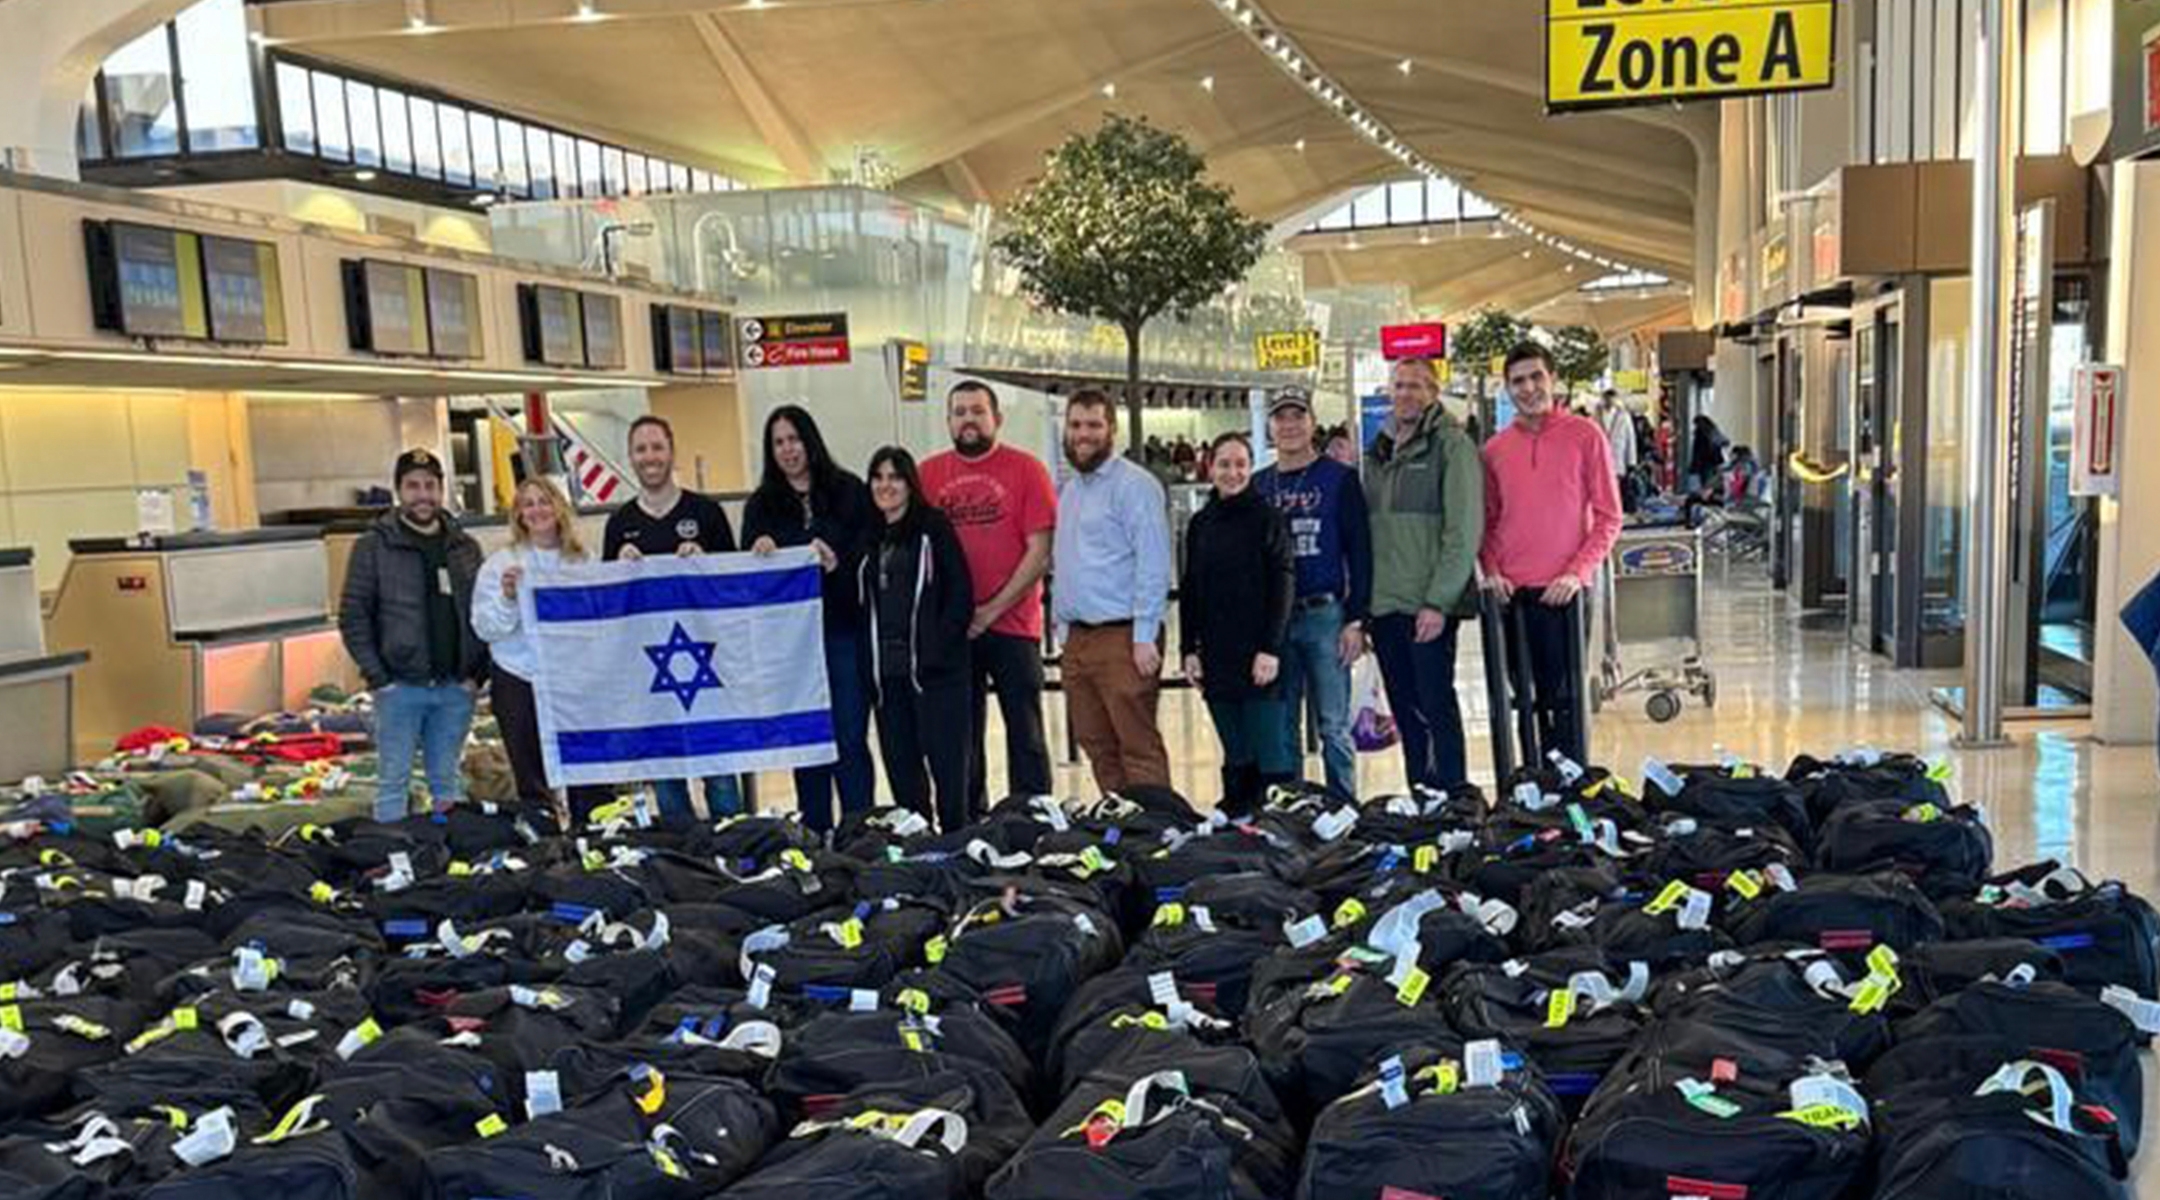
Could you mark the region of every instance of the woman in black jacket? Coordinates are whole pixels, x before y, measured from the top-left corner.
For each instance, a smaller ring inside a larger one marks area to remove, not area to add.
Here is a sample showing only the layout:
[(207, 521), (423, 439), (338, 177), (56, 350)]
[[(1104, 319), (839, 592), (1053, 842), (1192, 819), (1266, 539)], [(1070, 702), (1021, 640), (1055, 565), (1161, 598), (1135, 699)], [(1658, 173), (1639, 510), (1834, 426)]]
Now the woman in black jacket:
[(921, 500), (922, 488), (916, 463), (906, 450), (888, 446), (875, 452), (869, 464), (869, 493), (883, 523), (859, 566), (860, 593), (869, 628), (865, 643), (883, 761), (895, 802), (937, 822), (944, 833), (967, 824), (971, 745), (970, 625), (974, 612), (972, 583), (958, 538), (946, 515)]
[(1289, 625), (1295, 591), (1295, 570), (1290, 536), (1281, 513), (1250, 488), (1253, 449), (1244, 434), (1230, 433), (1218, 438), (1211, 447), (1212, 498), (1189, 522), (1180, 585), (1181, 645), (1185, 674), (1201, 688), (1223, 748), (1223, 806), (1234, 811), (1247, 811), (1261, 799), (1268, 784), (1291, 781), (1298, 766), (1286, 735), (1287, 715), (1277, 683), (1280, 650)]
[(764, 427), (765, 463), (762, 479), (743, 509), (743, 538), (753, 553), (764, 555), (783, 547), (808, 546), (816, 553), (824, 572), (823, 603), (824, 650), (838, 759), (835, 765), (796, 769), (794, 774), (797, 808), (805, 827), (823, 834), (836, 826), (833, 802), (836, 783), (841, 816), (870, 808), (875, 801), (875, 773), (868, 742), (869, 703), (860, 665), (865, 617), (857, 590), (861, 559), (876, 534), (876, 519), (864, 481), (836, 465), (814, 420), (801, 406), (782, 405), (770, 414)]

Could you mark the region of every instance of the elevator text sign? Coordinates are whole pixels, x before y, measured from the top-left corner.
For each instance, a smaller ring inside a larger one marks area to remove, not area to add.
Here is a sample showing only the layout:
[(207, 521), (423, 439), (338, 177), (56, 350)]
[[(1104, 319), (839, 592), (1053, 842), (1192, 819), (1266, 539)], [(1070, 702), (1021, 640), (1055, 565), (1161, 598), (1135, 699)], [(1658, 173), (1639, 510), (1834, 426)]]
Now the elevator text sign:
[(1548, 110), (1558, 112), (1825, 88), (1832, 86), (1837, 0), (1546, 0), (1547, 25), (1546, 61)]

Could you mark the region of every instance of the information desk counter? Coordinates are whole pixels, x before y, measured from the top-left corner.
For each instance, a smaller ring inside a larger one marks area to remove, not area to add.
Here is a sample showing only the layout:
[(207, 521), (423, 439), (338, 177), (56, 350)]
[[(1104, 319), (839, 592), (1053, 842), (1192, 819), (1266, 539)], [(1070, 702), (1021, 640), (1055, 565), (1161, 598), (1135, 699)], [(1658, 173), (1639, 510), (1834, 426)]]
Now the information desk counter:
[(76, 684), (73, 709), (77, 753), (86, 760), (107, 754), (117, 736), (153, 723), (189, 731), (205, 713), (256, 713), (304, 707), (308, 691), (349, 671), (331, 616), (328, 560), (320, 528), (292, 527), (239, 532), (76, 540), (46, 628), (50, 643), (64, 651), (87, 651), (91, 657)]
[(74, 675), (90, 657), (82, 651), (56, 654), (47, 651), (31, 550), (0, 548), (0, 782), (12, 783), (30, 775), (58, 777), (75, 763), (72, 731)]

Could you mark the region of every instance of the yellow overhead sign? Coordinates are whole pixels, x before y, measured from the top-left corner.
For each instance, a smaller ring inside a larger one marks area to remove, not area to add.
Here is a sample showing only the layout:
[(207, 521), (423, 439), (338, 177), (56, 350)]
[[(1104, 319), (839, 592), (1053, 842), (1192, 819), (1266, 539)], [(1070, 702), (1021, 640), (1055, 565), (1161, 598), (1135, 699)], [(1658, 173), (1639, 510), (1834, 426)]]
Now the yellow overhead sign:
[(1256, 340), (1256, 357), (1258, 370), (1293, 370), (1310, 369), (1318, 366), (1320, 357), (1320, 336), (1316, 330), (1302, 330), (1259, 334)]
[(1832, 85), (1837, 0), (1547, 0), (1547, 107), (1554, 112), (1825, 88)]

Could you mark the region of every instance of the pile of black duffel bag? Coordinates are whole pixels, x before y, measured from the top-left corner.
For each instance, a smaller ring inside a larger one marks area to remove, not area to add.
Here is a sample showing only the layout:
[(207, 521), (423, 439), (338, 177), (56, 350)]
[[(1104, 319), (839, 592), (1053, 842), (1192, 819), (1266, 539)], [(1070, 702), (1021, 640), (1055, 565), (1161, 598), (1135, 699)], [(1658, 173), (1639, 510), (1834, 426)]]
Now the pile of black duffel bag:
[(667, 828), (626, 800), (565, 831), (543, 813), (468, 807), (437, 818), (298, 827), (272, 841), (210, 829), (91, 838), (59, 827), (0, 849), (0, 1190), (8, 1200), (388, 1200), (959, 1200), (2079, 1200), (2123, 1198), (2142, 1123), (2142, 1049), (2155, 1028), (2160, 922), (2137, 895), (2052, 863), (1998, 873), (1987, 826), (1918, 759), (1869, 753), (1795, 762), (1783, 777), (1747, 768), (1649, 765), (1644, 787), (1562, 761), (1507, 781), (1498, 795), (1417, 793), (1350, 804), (1313, 789), (1276, 789), (1259, 812), (1200, 814), (1174, 793), (1142, 791), (1086, 804), (1014, 799), (948, 836), (892, 808), (857, 816), (824, 846), (791, 820), (760, 817)]

